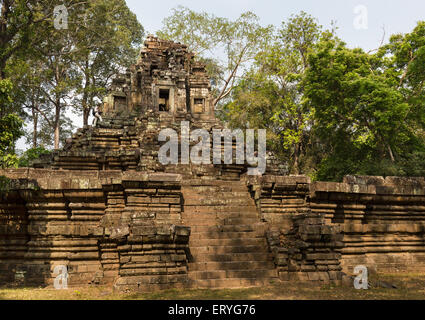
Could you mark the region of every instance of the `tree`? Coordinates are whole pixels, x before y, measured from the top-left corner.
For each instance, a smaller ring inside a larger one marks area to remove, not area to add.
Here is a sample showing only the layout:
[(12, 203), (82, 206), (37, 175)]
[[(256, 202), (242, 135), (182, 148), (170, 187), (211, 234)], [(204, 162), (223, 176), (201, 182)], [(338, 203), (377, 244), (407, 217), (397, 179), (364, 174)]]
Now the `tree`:
[(124, 0), (98, 0), (91, 1), (81, 8), (81, 14), (84, 18), (80, 27), (75, 32), (74, 38), (77, 51), (77, 55), (74, 63), (78, 71), (81, 75), (77, 91), (79, 95), (75, 102), (82, 107), (84, 125), (88, 125), (88, 118), (91, 111), (97, 101), (102, 101), (106, 88), (112, 77), (127, 67), (136, 60), (138, 52), (137, 51), (141, 44), (144, 32), (143, 28), (138, 21), (136, 15), (129, 10)]
[(309, 155), (313, 138), (311, 132), (314, 108), (303, 104), (303, 93), (302, 80), (309, 65), (307, 57), (321, 36), (321, 28), (314, 18), (302, 11), (300, 14), (292, 17), (287, 22), (283, 22), (281, 28), (276, 31), (271, 42), (256, 56), (255, 63), (251, 71), (246, 74), (245, 79), (239, 83), (232, 97), (232, 101), (225, 107), (226, 117), (234, 127), (244, 126), (248, 123), (252, 127), (269, 129), (269, 136), (270, 146), (281, 159), (288, 162), (292, 173), (298, 174), (302, 171), (308, 171), (307, 155)]
[(65, 111), (73, 105), (77, 111), (82, 111), (84, 124), (87, 125), (91, 108), (98, 102), (102, 100), (105, 89), (111, 77), (123, 67), (134, 61), (137, 54), (136, 48), (141, 42), (143, 34), (143, 29), (136, 17), (128, 8), (124, 0), (94, 0), (87, 2), (67, 2), (68, 29), (56, 29), (50, 19), (43, 20), (33, 27), (38, 41), (24, 54), (14, 56), (12, 61), (9, 65), (9, 74), (17, 84), (16, 105), (21, 105), (27, 110), (33, 123), (33, 137), (32, 146), (36, 149), (39, 136), (39, 129), (48, 131), (43, 133), (43, 138), (51, 134), (49, 127), (53, 130), (54, 148), (59, 149), (64, 124), (70, 122), (64, 118)]
[(31, 26), (35, 21), (33, 5), (37, 2), (35, 1), (13, 0), (1, 0), (0, 3), (1, 7), (0, 28), (0, 79), (5, 79), (5, 69), (8, 59), (18, 50), (27, 46), (31, 30)]
[[(15, 143), (23, 134), (22, 128), (23, 122), (16, 114), (10, 114), (0, 118), (0, 167), (4, 168), (13, 166), (17, 165), (18, 158), (15, 153)], [(10, 93), (12, 89), (12, 85), (10, 81), (6, 80), (0, 80), (0, 105), (6, 105), (11, 103)]]
[(19, 159), (18, 163), (19, 167), (29, 167), (32, 161), (33, 161), (40, 158), (40, 156), (52, 153), (46, 149), (42, 147), (36, 147), (38, 148), (33, 148), (29, 149), (26, 151), (24, 153)]
[[(39, 25), (47, 21), (53, 22), (54, 16), (54, 8), (58, 5), (63, 4), (63, 1), (49, 1), (27, 0), (0, 0), (1, 13), (0, 20), (0, 79), (5, 79), (5, 70), (8, 60), (14, 55), (22, 51), (29, 49), (40, 40), (39, 35)], [(65, 3), (69, 10), (82, 4), (82, 1), (74, 0), (69, 0)]]
[(19, 57), (13, 57), (8, 65), (7, 74), (10, 75), (10, 79), (15, 85), (12, 92), (12, 98), (13, 110), (21, 110), (21, 118), (32, 122), (32, 132), (27, 134), (27, 136), (31, 136), (28, 142), (32, 145), (32, 148), (38, 148), (38, 138), (42, 114), (43, 115), (49, 114), (48, 104), (47, 104), (41, 87), (42, 83), (40, 76), (43, 72), (42, 64), (34, 58), (25, 60)]
[[(25, 0), (5, 0), (1, 2), (0, 33), (0, 79), (5, 79), (14, 73), (7, 73), (7, 69), (16, 70), (16, 68), (10, 66), (11, 59), (21, 58), (27, 56), (33, 57), (33, 55), (38, 55), (37, 50), (48, 43), (53, 43), (54, 33), (53, 23), (55, 10), (55, 6), (62, 3), (58, 1), (39, 1)], [(21, 115), (22, 111), (16, 108), (17, 104), (9, 104), (15, 106), (15, 110), (6, 109), (4, 104), (0, 108), (0, 117), (12, 113), (17, 109)], [(79, 5), (80, 1), (67, 1), (68, 8), (71, 9)], [(14, 90), (19, 90), (15, 85)]]
[[(49, 38), (39, 44), (37, 48), (39, 52), (38, 61), (42, 66), (42, 71), (40, 75), (42, 84), (41, 89), (47, 105), (53, 110), (54, 117), (51, 121), (46, 114), (42, 113), (47, 122), (51, 125), (54, 130), (54, 148), (59, 149), (60, 138), (61, 120), (62, 115), (70, 104), (72, 97), (76, 93), (76, 88), (80, 80), (78, 72), (73, 67), (73, 63), (76, 58), (76, 47), (72, 35), (72, 31), (68, 32), (63, 32), (63, 30), (56, 30), (50, 29)], [(49, 25), (45, 25), (45, 29), (54, 28)]]
[(17, 88), (12, 86), (12, 82), (7, 78), (6, 73), (7, 65), (12, 57), (21, 54), (31, 49), (31, 45), (36, 42), (37, 35), (34, 31), (34, 27), (38, 24), (47, 19), (52, 18), (54, 2), (42, 3), (32, 0), (1, 0), (0, 5), (1, 10), (0, 17), (0, 88), (2, 97), (0, 103), (0, 133), (2, 142), (0, 148), (0, 158), (1, 166), (9, 166), (16, 165), (17, 158), (14, 152), (15, 141), (23, 134), (22, 128), (23, 122), (20, 117), (23, 113), (13, 102), (12, 97), (13, 91)]
[(360, 49), (350, 49), (341, 41), (330, 36), (324, 37), (318, 46), (317, 51), (310, 55), (309, 60), (310, 65), (304, 81), (305, 93), (308, 103), (315, 106), (315, 126), (322, 141), (329, 151), (319, 166), (318, 179), (339, 179), (346, 174), (361, 174), (406, 175), (405, 156), (424, 152), (423, 130), (424, 126), (424, 76), (423, 72), (425, 45), (423, 38), (425, 26), (422, 22), (412, 33), (404, 36), (399, 35), (392, 37), (390, 43), (374, 54), (366, 53)]
[[(197, 55), (197, 59), (206, 62), (210, 77), (214, 79), (213, 86), (213, 92), (215, 96), (213, 103), (216, 106), (223, 102), (231, 93), (237, 81), (240, 77), (248, 63), (252, 61), (258, 52), (264, 45), (267, 41), (273, 26), (263, 27), (259, 24), (259, 19), (254, 13), (250, 12), (243, 13), (239, 18), (234, 21), (203, 12), (199, 13), (184, 7), (180, 6), (172, 10), (174, 13), (163, 21), (164, 27), (156, 34), (163, 39), (181, 42), (187, 44), (190, 51), (194, 51)], [(223, 55), (224, 59), (221, 60), (215, 57)]]
[(425, 22), (419, 22), (414, 30), (410, 33), (404, 35), (398, 34), (391, 37), (389, 44), (385, 45), (378, 52), (376, 56), (382, 59), (385, 66), (387, 77), (392, 78), (394, 82), (394, 86), (402, 95), (404, 100), (409, 106), (409, 111), (404, 119), (414, 132), (423, 132), (423, 128), (425, 123), (424, 103), (425, 97)]

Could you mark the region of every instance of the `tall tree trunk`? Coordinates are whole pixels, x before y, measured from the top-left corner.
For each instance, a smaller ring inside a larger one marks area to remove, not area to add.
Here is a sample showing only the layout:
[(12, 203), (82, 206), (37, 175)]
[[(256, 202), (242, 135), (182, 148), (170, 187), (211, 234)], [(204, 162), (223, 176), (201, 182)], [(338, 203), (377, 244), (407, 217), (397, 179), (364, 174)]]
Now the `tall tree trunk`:
[(32, 148), (37, 148), (38, 144), (38, 114), (34, 107), (32, 108), (33, 126), (33, 137)]
[(294, 174), (298, 175), (299, 173), (299, 166), (300, 148), (300, 143), (296, 143), (294, 147), (294, 169), (293, 167)]
[(0, 80), (4, 80), (5, 78), (5, 63), (1, 62), (0, 63)]
[[(5, 48), (6, 44), (6, 39), (8, 20), (8, 16), (10, 8), (10, 4), (8, 0), (4, 0), (6, 1), (2, 1), (1, 5), (0, 20), (0, 46), (1, 48)], [(1, 56), (0, 63), (0, 80), (4, 79), (4, 72), (6, 63), (5, 59)]]
[(390, 145), (388, 145), (388, 151), (390, 156), (391, 162), (393, 162), (394, 164), (395, 160), (394, 155), (392, 149)]
[(90, 113), (90, 109), (88, 108), (84, 108), (83, 111), (83, 125), (86, 126), (88, 125), (88, 121)]
[(57, 97), (56, 101), (54, 127), (54, 148), (55, 150), (59, 149), (60, 137), (60, 110), (61, 112), (60, 99), (58, 98)]
[(88, 95), (86, 91), (87, 85), (86, 83), (82, 99), (83, 117), (83, 125), (86, 126), (88, 125), (88, 120), (90, 112), (90, 109), (88, 105)]
[(86, 126), (88, 125), (88, 121), (90, 113), (90, 109), (91, 109), (88, 103), (88, 90), (90, 83), (90, 78), (88, 70), (89, 68), (89, 63), (88, 58), (87, 56), (85, 63), (85, 83), (84, 92), (82, 100), (83, 114), (83, 125)]
[[(6, 48), (6, 45), (12, 41), (12, 40), (8, 34), (10, 26), (8, 30), (8, 27), (10, 23), (10, 19), (11, 7), (14, 1), (8, 0), (4, 0), (1, 5), (0, 28), (0, 48)], [(4, 52), (1, 56), (0, 63), (0, 80), (5, 79), (5, 69), (7, 61), (10, 57), (10, 54), (6, 55)]]
[[(55, 150), (59, 149), (60, 137), (60, 121), (61, 103), (60, 98), (61, 100), (60, 94), (56, 92), (55, 101), (55, 108), (54, 129), (54, 148)], [(56, 70), (55, 77), (56, 85), (60, 84), (61, 74), (59, 67), (59, 64), (56, 64)]]
[[(5, 79), (5, 65), (6, 63), (2, 61), (0, 61), (0, 81)], [(4, 105), (2, 103), (0, 106), (0, 119), (6, 115), (6, 110)]]

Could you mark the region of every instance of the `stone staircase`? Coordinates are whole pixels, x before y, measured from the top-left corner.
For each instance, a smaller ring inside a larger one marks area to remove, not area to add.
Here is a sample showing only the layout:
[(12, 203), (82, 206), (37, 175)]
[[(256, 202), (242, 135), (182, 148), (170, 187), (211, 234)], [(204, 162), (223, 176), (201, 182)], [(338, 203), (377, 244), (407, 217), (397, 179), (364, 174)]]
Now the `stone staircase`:
[(41, 157), (33, 162), (32, 166), (36, 168), (45, 168), (71, 170), (137, 170), (140, 155), (139, 146), (139, 137), (136, 126), (135, 115), (119, 116), (113, 116), (109, 115), (104, 117), (103, 121), (99, 122), (97, 127), (87, 126), (78, 129), (66, 142), (62, 150), (55, 150), (52, 154), (48, 154)]
[(184, 211), (182, 215), (183, 224), (191, 227), (191, 233), (189, 245), (191, 256), (188, 267), (190, 280), (194, 288), (233, 288), (265, 285), (278, 280), (275, 266), (264, 235), (265, 225), (260, 220), (255, 204), (243, 182), (239, 181), (195, 181), (191, 180), (184, 182), (182, 189), (184, 200)]

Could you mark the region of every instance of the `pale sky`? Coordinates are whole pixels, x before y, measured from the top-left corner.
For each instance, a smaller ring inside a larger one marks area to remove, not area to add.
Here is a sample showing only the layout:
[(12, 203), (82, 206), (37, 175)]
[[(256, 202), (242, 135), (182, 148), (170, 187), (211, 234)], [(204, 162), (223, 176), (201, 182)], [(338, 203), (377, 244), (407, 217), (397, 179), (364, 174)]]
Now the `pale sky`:
[[(388, 40), (389, 36), (396, 33), (406, 33), (412, 31), (418, 21), (425, 20), (425, 0), (290, 0), (207, 0), (127, 0), (128, 7), (134, 12), (145, 29), (146, 33), (154, 33), (161, 28), (163, 19), (171, 14), (171, 9), (181, 5), (196, 11), (203, 11), (235, 20), (242, 12), (251, 11), (259, 16), (263, 25), (272, 24), (278, 26), (292, 15), (304, 11), (318, 19), (319, 23), (325, 27), (330, 28), (331, 21), (335, 21), (338, 28), (338, 36), (344, 40), (350, 47), (360, 47), (366, 50), (376, 49), (380, 44), (385, 31), (385, 40)], [(82, 117), (71, 116), (74, 121), (74, 126), (82, 127)], [(29, 148), (25, 143), (24, 139), (20, 139), (17, 145), (18, 149), (25, 150)], [(367, 12), (366, 20), (359, 14)]]
[[(242, 13), (246, 11), (251, 11), (258, 15), (264, 25), (272, 24), (278, 26), (291, 15), (304, 11), (317, 18), (322, 25), (329, 27), (332, 20), (336, 21), (338, 28), (338, 35), (351, 47), (361, 47), (367, 50), (374, 49), (379, 46), (383, 35), (383, 26), (385, 26), (386, 40), (390, 34), (411, 32), (417, 21), (425, 20), (425, 0), (289, 0), (205, 0), (126, 0), (128, 5), (132, 11), (136, 13), (139, 20), (148, 32), (154, 33), (161, 28), (162, 20), (170, 14), (172, 8), (182, 5), (196, 11), (204, 11), (220, 16), (235, 19)], [(355, 22), (356, 17), (355, 8), (362, 5), (367, 9), (368, 17), (368, 24), (367, 29), (355, 29)]]

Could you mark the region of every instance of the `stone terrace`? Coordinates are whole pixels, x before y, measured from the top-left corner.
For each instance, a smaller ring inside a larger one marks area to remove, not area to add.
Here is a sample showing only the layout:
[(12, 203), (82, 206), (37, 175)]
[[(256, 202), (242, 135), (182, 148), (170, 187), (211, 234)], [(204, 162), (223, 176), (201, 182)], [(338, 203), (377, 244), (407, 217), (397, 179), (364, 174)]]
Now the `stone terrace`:
[(158, 162), (160, 129), (171, 128), (180, 133), (180, 121), (189, 121), (191, 129), (223, 129), (223, 125), (215, 119), (209, 81), (204, 65), (196, 61), (185, 45), (160, 40), (149, 36), (140, 54), (140, 59), (126, 73), (115, 78), (103, 106), (103, 120), (95, 127), (88, 126), (80, 129), (68, 140), (63, 148), (35, 162), (32, 168), (0, 170), (0, 285), (51, 285), (57, 276), (54, 272), (56, 265), (66, 265), (71, 286), (107, 284), (119, 290), (147, 290), (169, 288), (229, 288), (266, 285), (271, 282), (299, 280), (307, 281), (340, 282), (345, 274), (352, 274), (355, 265), (365, 265), (372, 270), (390, 272), (425, 271), (425, 178), (373, 177), (346, 177), (342, 183), (311, 182), (306, 176), (279, 176), (282, 165), (270, 154), (266, 174), (261, 177), (247, 177), (245, 165), (163, 165)]

